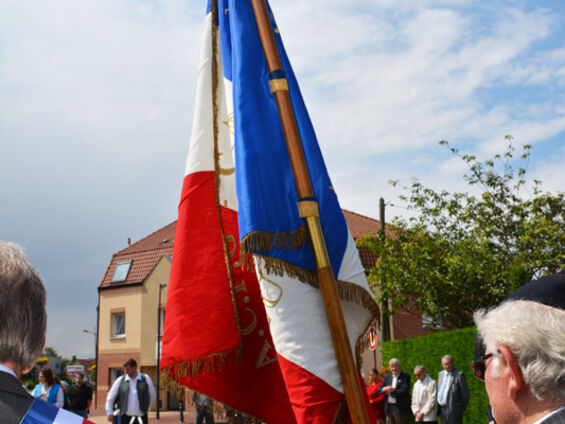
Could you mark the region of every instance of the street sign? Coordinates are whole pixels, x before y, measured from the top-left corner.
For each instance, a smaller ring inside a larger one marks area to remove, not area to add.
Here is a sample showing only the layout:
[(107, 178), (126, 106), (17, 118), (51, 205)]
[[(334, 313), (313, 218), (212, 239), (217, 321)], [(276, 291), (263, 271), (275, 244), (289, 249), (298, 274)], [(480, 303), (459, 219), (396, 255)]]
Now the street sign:
[(369, 347), (371, 351), (375, 351), (376, 350), (377, 342), (377, 334), (376, 329), (374, 326), (370, 328), (369, 333), (369, 339), (368, 341)]
[(84, 365), (68, 365), (67, 368), (67, 375), (74, 378), (76, 376), (79, 374), (83, 374), (84, 376), (85, 370)]

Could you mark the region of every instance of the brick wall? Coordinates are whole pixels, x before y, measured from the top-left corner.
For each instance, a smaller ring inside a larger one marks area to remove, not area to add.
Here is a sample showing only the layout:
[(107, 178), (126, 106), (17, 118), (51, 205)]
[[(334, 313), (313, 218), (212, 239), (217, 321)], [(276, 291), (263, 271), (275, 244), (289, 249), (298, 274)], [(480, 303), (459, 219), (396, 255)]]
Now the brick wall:
[(111, 368), (122, 368), (125, 361), (131, 358), (135, 359), (137, 361), (139, 370), (140, 356), (140, 352), (129, 352), (107, 353), (100, 352), (98, 360), (97, 385), (96, 396), (96, 402), (95, 409), (103, 410), (105, 407), (106, 397), (112, 383), (111, 378)]

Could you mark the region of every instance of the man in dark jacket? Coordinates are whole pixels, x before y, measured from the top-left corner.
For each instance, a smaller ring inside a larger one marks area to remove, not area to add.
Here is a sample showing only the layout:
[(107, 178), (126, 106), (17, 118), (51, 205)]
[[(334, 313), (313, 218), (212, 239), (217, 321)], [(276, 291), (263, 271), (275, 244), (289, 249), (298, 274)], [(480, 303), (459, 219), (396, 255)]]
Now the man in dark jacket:
[(446, 355), (442, 357), (442, 366), (445, 369), (438, 374), (438, 406), (442, 424), (461, 424), (463, 420), (463, 414), (470, 397), (468, 388), (464, 374), (460, 371), (454, 368), (452, 356)]
[(480, 337), (476, 345), (476, 357), (472, 364), (475, 376), (484, 382), (494, 416), (499, 424), (565, 424), (565, 325), (565, 273), (562, 271), (556, 274), (544, 276), (520, 287), (498, 306), (490, 310), (475, 311), (474, 317)]
[(12, 243), (0, 242), (0, 401), (0, 423), (5, 424), (19, 424), (34, 400), (33, 396), (27, 393), (19, 381), (19, 376), (31, 370), (42, 351), (45, 340), (45, 335), (47, 318), (45, 308), (46, 293), (39, 275), (33, 266), (29, 263), (20, 247)]
[(392, 424), (406, 424), (410, 423), (412, 417), (411, 408), (411, 400), (409, 392), (410, 388), (410, 375), (406, 373), (402, 372), (400, 361), (394, 358), (389, 361), (389, 366), (392, 372), (386, 375), (381, 386), (378, 390), (379, 394), (386, 394), (385, 405), (385, 411), (388, 421)]

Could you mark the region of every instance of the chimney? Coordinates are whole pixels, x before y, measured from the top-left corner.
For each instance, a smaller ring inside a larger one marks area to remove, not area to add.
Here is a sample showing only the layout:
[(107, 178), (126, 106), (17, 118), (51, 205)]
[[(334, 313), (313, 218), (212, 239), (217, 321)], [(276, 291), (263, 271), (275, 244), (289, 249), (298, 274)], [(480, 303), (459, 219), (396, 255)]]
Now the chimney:
[(131, 238), (128, 237), (128, 246), (131, 246)]

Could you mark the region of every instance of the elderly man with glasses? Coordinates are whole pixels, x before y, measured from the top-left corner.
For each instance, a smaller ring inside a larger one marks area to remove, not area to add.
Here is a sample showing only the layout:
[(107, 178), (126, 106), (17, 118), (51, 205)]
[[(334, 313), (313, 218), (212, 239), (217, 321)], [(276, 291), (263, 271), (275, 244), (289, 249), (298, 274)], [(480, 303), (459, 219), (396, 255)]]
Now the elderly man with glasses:
[(484, 381), (497, 424), (565, 424), (565, 274), (562, 272), (556, 275), (546, 276), (522, 286), (512, 294), (499, 306), (489, 311), (477, 311), (474, 316), (480, 336), (477, 341), (476, 358), (472, 364), (476, 377)]
[(437, 391), (437, 386), (435, 381), (429, 377), (423, 365), (417, 365), (414, 370), (414, 374), (417, 380), (413, 387), (411, 408), (417, 423), (426, 423), (433, 424), (437, 423), (437, 405), (436, 401)]

